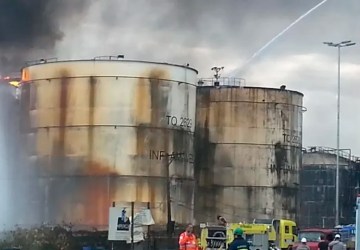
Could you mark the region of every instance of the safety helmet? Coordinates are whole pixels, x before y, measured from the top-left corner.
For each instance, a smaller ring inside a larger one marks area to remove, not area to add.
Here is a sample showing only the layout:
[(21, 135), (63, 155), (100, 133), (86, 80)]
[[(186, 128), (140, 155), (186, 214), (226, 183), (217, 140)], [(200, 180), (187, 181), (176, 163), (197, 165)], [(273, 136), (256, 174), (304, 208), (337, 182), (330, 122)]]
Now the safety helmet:
[(243, 230), (240, 228), (236, 228), (234, 231), (234, 235), (240, 236), (243, 235)]
[(335, 237), (335, 239), (340, 239), (341, 238), (340, 234), (336, 234)]
[(302, 243), (306, 243), (307, 241), (307, 239), (306, 238), (302, 238), (301, 241)]

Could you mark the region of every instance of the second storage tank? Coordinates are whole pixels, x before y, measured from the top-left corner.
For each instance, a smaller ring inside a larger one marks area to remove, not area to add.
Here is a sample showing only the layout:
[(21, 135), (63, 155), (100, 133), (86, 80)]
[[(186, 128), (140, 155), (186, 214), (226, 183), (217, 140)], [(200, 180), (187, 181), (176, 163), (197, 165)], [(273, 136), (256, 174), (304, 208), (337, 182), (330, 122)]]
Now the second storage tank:
[(59, 61), (35, 64), (23, 69), (23, 83), (21, 97), (21, 105), (23, 130), (27, 138), (31, 173), (27, 176), (33, 193), (26, 207), (36, 216), (30, 221), (26, 214), (19, 219), (26, 224), (47, 222), (56, 224), (62, 222), (99, 228), (108, 226), (108, 210), (112, 202), (149, 202), (157, 224), (167, 224), (167, 180), (171, 178), (172, 219), (179, 223), (187, 223), (193, 219), (194, 180), (193, 175), (193, 142), (195, 123), (196, 82), (197, 70), (184, 66), (140, 61), (110, 60)]
[(230, 222), (245, 221), (251, 221), (256, 218), (268, 219), (273, 218), (284, 218), (295, 219), (297, 205), (299, 178), (298, 173), (301, 162), (302, 134), (302, 117), (303, 109), (302, 102), (303, 96), (300, 92), (271, 88), (224, 86), (219, 87), (209, 86), (198, 87), (197, 94), (196, 159), (195, 173), (199, 185), (196, 192), (196, 217), (199, 222), (215, 220), (217, 215), (222, 215)]
[[(299, 226), (302, 228), (318, 227), (323, 228), (331, 228), (335, 226), (336, 202), (336, 149), (321, 147), (310, 147), (303, 151), (302, 166), (300, 170), (300, 197)], [(353, 224), (355, 220), (355, 213), (354, 206), (358, 192), (359, 182), (359, 170), (360, 162), (358, 158), (351, 155), (351, 150), (347, 149), (340, 149), (339, 166), (339, 221), (340, 225), (344, 225)]]

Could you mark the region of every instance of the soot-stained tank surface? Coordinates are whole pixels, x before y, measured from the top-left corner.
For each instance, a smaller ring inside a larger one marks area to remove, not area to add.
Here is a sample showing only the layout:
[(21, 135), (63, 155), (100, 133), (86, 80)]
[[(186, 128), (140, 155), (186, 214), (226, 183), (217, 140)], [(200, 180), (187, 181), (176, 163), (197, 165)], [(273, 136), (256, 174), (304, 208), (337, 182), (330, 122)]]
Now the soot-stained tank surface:
[[(172, 219), (179, 223), (187, 223), (193, 219), (194, 180), (193, 164), (194, 160), (193, 146), (195, 125), (196, 83), (197, 71), (188, 67), (162, 63), (122, 60), (85, 60), (81, 61), (58, 61), (28, 66), (23, 69), (23, 87), (21, 103), (23, 131), (27, 138), (27, 150), (31, 173), (28, 178), (28, 186), (32, 191), (32, 197), (28, 201), (30, 212), (36, 214), (35, 223), (48, 222), (52, 224), (65, 223), (107, 229), (109, 208), (113, 202), (149, 202), (155, 222), (159, 224), (166, 224), (167, 220), (166, 192), (169, 168)], [(28, 223), (25, 214), (22, 218), (22, 223)], [(170, 155), (175, 152), (178, 156), (171, 160)]]
[(255, 218), (282, 218), (295, 219), (298, 201), (299, 169), (301, 162), (302, 138), (302, 117), (304, 109), (302, 105), (303, 95), (299, 92), (280, 89), (253, 87), (224, 87), (220, 83), (220, 87), (198, 87), (197, 92), (196, 159), (195, 175), (199, 185), (196, 190), (195, 214), (198, 221), (213, 221), (218, 214), (225, 216), (228, 221), (251, 221)]

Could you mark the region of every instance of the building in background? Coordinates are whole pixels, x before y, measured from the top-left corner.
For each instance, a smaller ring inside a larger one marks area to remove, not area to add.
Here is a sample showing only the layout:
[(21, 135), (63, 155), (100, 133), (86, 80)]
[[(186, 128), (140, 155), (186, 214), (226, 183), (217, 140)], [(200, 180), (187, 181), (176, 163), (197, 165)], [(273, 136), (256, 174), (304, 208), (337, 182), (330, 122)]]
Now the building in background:
[[(301, 228), (317, 227), (324, 228), (334, 228), (335, 221), (336, 165), (336, 149), (320, 147), (311, 147), (303, 151), (302, 166), (300, 172), (300, 210), (298, 223)], [(351, 224), (355, 224), (355, 209), (354, 209), (359, 183), (359, 174), (360, 164), (359, 160), (351, 155), (351, 151), (343, 149), (340, 153), (339, 168), (339, 220), (341, 225)]]
[(302, 148), (303, 94), (288, 90), (283, 85), (280, 89), (241, 86), (241, 79), (231, 79), (223, 78), (216, 80), (200, 80), (197, 92), (196, 134), (195, 138), (196, 146), (196, 155), (195, 174), (197, 182), (195, 197), (195, 215), (197, 222), (214, 221), (217, 215), (222, 215), (229, 221), (237, 222), (242, 221), (251, 221), (256, 218), (263, 219), (282, 218), (295, 219), (298, 205), (299, 178), (298, 173), (301, 163)]

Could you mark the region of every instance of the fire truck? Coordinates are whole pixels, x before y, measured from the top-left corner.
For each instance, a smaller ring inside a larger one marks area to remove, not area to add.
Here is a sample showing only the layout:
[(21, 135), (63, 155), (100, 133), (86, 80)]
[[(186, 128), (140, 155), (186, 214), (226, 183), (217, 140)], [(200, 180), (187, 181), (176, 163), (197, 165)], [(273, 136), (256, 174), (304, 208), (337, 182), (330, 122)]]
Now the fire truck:
[(230, 223), (225, 226), (221, 226), (214, 223), (204, 223), (200, 224), (201, 232), (199, 247), (204, 250), (227, 249), (229, 244), (234, 240), (233, 231), (237, 228), (241, 228), (244, 232), (244, 237), (250, 244), (251, 250), (286, 249), (291, 249), (293, 244), (297, 241), (296, 222), (289, 220), (281, 220), (254, 220), (253, 223)]

